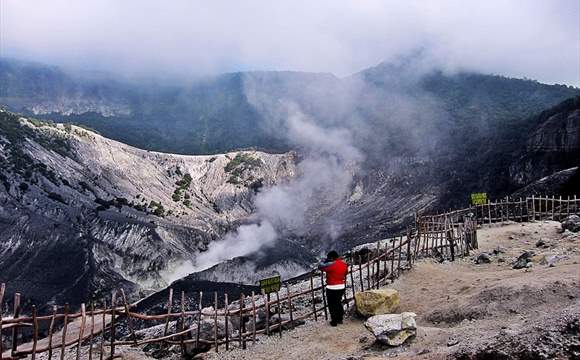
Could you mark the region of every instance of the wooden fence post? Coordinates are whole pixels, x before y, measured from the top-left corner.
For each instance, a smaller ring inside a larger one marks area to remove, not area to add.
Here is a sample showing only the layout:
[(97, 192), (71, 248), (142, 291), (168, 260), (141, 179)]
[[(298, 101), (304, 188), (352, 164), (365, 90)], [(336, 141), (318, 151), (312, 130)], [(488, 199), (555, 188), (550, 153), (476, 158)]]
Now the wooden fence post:
[(240, 337), (239, 339), (241, 348), (246, 350), (246, 345), (244, 333), (245, 331), (245, 323), (244, 319), (243, 314), (245, 307), (245, 297), (243, 293), (241, 293), (240, 296), (239, 318), (239, 331)]
[(535, 197), (536, 196), (532, 195), (532, 207), (533, 221), (537, 220), (536, 219), (536, 214), (535, 201)]
[(455, 259), (455, 242), (453, 236), (453, 225), (451, 225), (450, 229), (447, 230), (446, 233), (447, 242), (449, 245), (451, 260), (452, 261), (456, 260)]
[(367, 254), (366, 268), (367, 270), (367, 287), (369, 290), (372, 289), (371, 284), (371, 276), (370, 272), (371, 262), (370, 256), (371, 254), (369, 251)]
[(168, 332), (169, 328), (170, 315), (172, 310), (173, 302), (173, 288), (169, 288), (168, 301), (167, 313), (165, 325), (164, 330), (164, 336), (166, 336)]
[(292, 305), (292, 299), (290, 289), (287, 283), (286, 285), (287, 299), (288, 303), (290, 320), (291, 328), (292, 329), (294, 329), (295, 325), (294, 324), (293, 312)]
[[(94, 302), (91, 302), (91, 307), (90, 311), (91, 323), (90, 331), (89, 344), (89, 360), (92, 360), (93, 343), (94, 337), (95, 324), (94, 317)], [(104, 330), (104, 324), (103, 326), (103, 332)]]
[(215, 352), (218, 353), (218, 296), (217, 291), (214, 291), (214, 340)]
[[(389, 243), (388, 238), (385, 242), (384, 257), (383, 262), (384, 274), (385, 272), (384, 278), (386, 279), (389, 274), (388, 263), (388, 245)], [(386, 281), (385, 282), (386, 284)]]
[(137, 338), (134, 331), (132, 324), (132, 320), (130, 314), (129, 307), (125, 293), (123, 288), (120, 289), (124, 305), (125, 313), (127, 321), (127, 324), (133, 339), (134, 345), (137, 345)]
[[(313, 282), (313, 275), (311, 271), (310, 273), (310, 286), (311, 298), (314, 315), (315, 321), (318, 321), (316, 306), (315, 302), (315, 298)], [(352, 277), (352, 272), (351, 275)]]
[[(64, 360), (65, 356), (66, 340), (66, 336), (68, 324), (68, 317), (69, 305), (67, 302), (64, 306), (64, 318), (63, 322), (64, 322), (63, 328), (62, 330), (61, 345), (60, 360)], [(114, 336), (112, 336), (112, 351), (111, 349), (113, 355), (114, 352)], [(114, 326), (112, 331), (114, 332)], [(114, 323), (112, 323), (113, 327)]]
[[(31, 358), (34, 360), (36, 359), (36, 353), (38, 338), (38, 323), (36, 306), (34, 305), (32, 306), (33, 336), (33, 341)], [(80, 341), (79, 343), (79, 350), (80, 348)], [(1, 315), (1, 310), (0, 312), (0, 317)], [(77, 354), (77, 358), (78, 360), (78, 356)]]
[(200, 333), (201, 323), (201, 319), (203, 315), (202, 313), (203, 303), (203, 292), (199, 290), (199, 297), (198, 312), (197, 323), (196, 336), (196, 340), (195, 345), (196, 343), (196, 349), (199, 349)]
[(228, 317), (229, 313), (229, 307), (228, 294), (226, 291), (224, 294), (224, 302), (225, 310), (224, 314), (225, 322), (225, 341), (226, 351), (230, 350), (229, 349), (229, 327), (228, 323), (229, 321)]
[(472, 237), (475, 245), (475, 249), (476, 249), (480, 248), (478, 247), (477, 230), (477, 224), (472, 221), (471, 227), (472, 235), (473, 233)]
[(279, 295), (279, 291), (276, 291), (277, 308), (278, 318), (278, 323), (279, 337), (282, 338), (282, 328), (281, 309), (281, 305)]
[(399, 241), (399, 245), (398, 247), (399, 249), (398, 254), (397, 271), (397, 277), (401, 276), (400, 275), (400, 266), (401, 262), (402, 244), (402, 240), (403, 238), (401, 234)]
[(461, 253), (461, 257), (462, 259), (465, 255), (465, 251), (466, 245), (465, 241), (466, 237), (465, 236), (465, 218), (464, 221), (461, 225), (460, 223), (458, 228), (459, 240), (459, 250)]
[[(15, 319), (19, 317), (21, 309), (20, 307), (20, 303), (21, 297), (20, 293), (15, 293), (14, 295), (13, 312), (13, 318)], [(11, 351), (12, 357), (15, 357), (15, 354), (17, 350), (18, 338), (18, 324), (14, 324), (16, 325), (13, 327), (12, 336), (12, 344)]]
[(252, 311), (253, 323), (252, 340), (252, 344), (255, 345), (256, 341), (256, 308), (255, 297), (255, 293), (256, 292), (252, 291)]
[(375, 274), (375, 285), (376, 289), (379, 289), (380, 285), (380, 253), (381, 255), (380, 246), (380, 241), (377, 241), (377, 248), (375, 260), (377, 268), (376, 267)]
[(3, 340), (2, 333), (1, 328), (2, 330), (2, 325), (3, 319), (2, 321), (3, 306), (3, 302), (5, 291), (6, 286), (5, 283), (1, 283), (3, 284), (0, 284), (0, 360), (2, 360), (3, 346)]
[(413, 262), (416, 262), (417, 257), (420, 250), (422, 232), (422, 228), (420, 223), (418, 223), (418, 225), (416, 229), (415, 240), (415, 246), (413, 256)]
[(424, 257), (428, 256), (429, 240), (429, 236), (430, 226), (428, 220), (423, 224), (423, 242), (422, 251), (422, 256)]
[(361, 287), (361, 291), (364, 291), (364, 285), (362, 271), (362, 257), (359, 252), (358, 257), (358, 261), (359, 275), (359, 279)]
[(409, 269), (413, 268), (412, 267), (411, 245), (411, 231), (409, 227), (407, 229), (407, 261)]
[(82, 303), (81, 306), (81, 322), (80, 326), (78, 339), (77, 344), (77, 348), (76, 359), (79, 360), (80, 358), (81, 349), (81, 345), (84, 335), (84, 331), (86, 323), (86, 308), (84, 303)]
[[(350, 275), (352, 292), (353, 299), (356, 309), (356, 300), (355, 293), (356, 291), (353, 273), (354, 267), (352, 263), (350, 265), (350, 272), (349, 270)], [(316, 319), (316, 315), (315, 313), (315, 317)]]
[(396, 248), (396, 237), (394, 237), (393, 240), (393, 245), (391, 257), (391, 275), (390, 273), (391, 279), (395, 279), (394, 268), (395, 252)]
[(376, 275), (377, 277), (376, 268), (376, 260), (374, 256), (372, 256), (369, 266), (371, 266), (371, 281), (372, 287), (373, 289), (378, 288), (376, 282)]
[(432, 238), (431, 251), (431, 255), (433, 255), (433, 251), (437, 249), (438, 235), (439, 228), (439, 224), (432, 223), (432, 229), (434, 233), (433, 235), (432, 233)]
[(269, 296), (265, 294), (264, 290), (262, 290), (262, 294), (265, 299), (265, 306), (266, 324), (266, 333), (269, 337), (269, 330), (270, 326), (269, 317), (270, 313), (269, 304)]
[[(180, 333), (184, 331), (186, 326), (185, 323), (186, 319), (185, 312), (185, 293), (182, 289), (181, 294), (181, 299), (180, 303), (181, 311), (181, 325), (179, 329)], [(180, 344), (181, 352), (182, 356), (185, 356), (185, 343), (184, 345), (185, 338), (185, 334), (180, 335)]]
[[(106, 319), (106, 309), (107, 311), (106, 298), (103, 303), (102, 320), (101, 318), (102, 324), (101, 338), (99, 356), (99, 360), (103, 360), (104, 359), (105, 349), (105, 341)], [(49, 340), (49, 341), (52, 340), (52, 325), (54, 325), (54, 317), (56, 314), (56, 307), (55, 305), (55, 310), (53, 314), (53, 320), (51, 323), (50, 333), (51, 333)], [(49, 349), (49, 360), (51, 360), (51, 354)]]
[(320, 275), (322, 292), (323, 304), (324, 308), (325, 320), (328, 320), (328, 312), (327, 305), (326, 292), (326, 288), (324, 282), (324, 273), (323, 275), (322, 271)]

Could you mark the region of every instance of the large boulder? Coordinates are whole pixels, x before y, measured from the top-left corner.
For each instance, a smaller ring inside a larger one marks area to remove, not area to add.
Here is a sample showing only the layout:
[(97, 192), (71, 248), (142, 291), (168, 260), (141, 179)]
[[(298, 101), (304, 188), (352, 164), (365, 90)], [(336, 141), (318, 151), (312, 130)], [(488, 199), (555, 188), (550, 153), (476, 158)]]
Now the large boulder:
[(393, 313), (398, 307), (400, 300), (398, 292), (393, 289), (377, 289), (375, 290), (371, 290), (355, 293), (355, 297), (357, 312), (361, 315), (367, 317), (377, 315)]
[(404, 343), (408, 339), (414, 337), (416, 334), (416, 324), (415, 320), (416, 314), (409, 312), (404, 312), (400, 314), (388, 314), (372, 316), (365, 323), (365, 327), (373, 333), (373, 334), (379, 342), (392, 346), (398, 346)]
[(561, 225), (563, 231), (568, 230), (574, 232), (579, 232), (580, 230), (580, 217), (577, 215), (569, 215), (564, 221), (563, 220)]

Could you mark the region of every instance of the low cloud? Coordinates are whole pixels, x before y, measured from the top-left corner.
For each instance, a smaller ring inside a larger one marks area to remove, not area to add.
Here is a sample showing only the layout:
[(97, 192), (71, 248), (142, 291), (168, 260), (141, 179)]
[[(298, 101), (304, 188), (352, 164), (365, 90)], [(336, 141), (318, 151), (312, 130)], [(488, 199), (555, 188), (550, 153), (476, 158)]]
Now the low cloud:
[(580, 85), (579, 62), (579, 2), (570, 0), (490, 1), (460, 1), (456, 0), (424, 1), (419, 0), (401, 1), (368, 0), (272, 1), (251, 0), (240, 2), (218, 1), (100, 0), (3, 0), (0, 4), (0, 54), (73, 67), (96, 69), (137, 76), (173, 76), (180, 78), (211, 73), (246, 70), (290, 70), (334, 73), (342, 77), (383, 61), (388, 61), (418, 48), (429, 49), (432, 65), (450, 69), (464, 69), (537, 79), (544, 82)]

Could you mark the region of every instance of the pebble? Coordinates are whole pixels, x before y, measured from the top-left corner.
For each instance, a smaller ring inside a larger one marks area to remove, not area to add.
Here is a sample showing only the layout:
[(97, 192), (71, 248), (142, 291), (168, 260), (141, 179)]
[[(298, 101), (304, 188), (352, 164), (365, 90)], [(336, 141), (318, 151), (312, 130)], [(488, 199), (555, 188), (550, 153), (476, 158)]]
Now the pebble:
[(447, 342), (447, 346), (453, 346), (458, 344), (459, 342), (459, 340), (455, 338), (449, 338)]

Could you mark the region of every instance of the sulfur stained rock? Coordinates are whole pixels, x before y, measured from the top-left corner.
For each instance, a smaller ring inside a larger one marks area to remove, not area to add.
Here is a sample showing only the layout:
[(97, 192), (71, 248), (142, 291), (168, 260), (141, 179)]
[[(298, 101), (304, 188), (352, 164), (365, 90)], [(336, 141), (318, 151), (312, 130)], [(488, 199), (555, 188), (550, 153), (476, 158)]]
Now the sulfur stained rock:
[(393, 289), (377, 289), (375, 290), (371, 290), (355, 293), (355, 296), (357, 311), (360, 315), (367, 317), (376, 315), (393, 313), (398, 307), (400, 300), (398, 292)]

